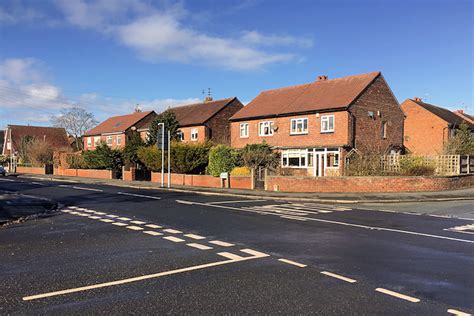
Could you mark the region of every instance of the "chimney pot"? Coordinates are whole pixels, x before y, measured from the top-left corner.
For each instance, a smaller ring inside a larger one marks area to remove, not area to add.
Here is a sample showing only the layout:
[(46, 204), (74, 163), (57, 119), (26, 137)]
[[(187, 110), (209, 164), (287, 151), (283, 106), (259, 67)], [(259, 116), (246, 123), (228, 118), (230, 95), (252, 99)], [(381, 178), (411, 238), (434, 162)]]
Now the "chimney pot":
[(213, 99), (212, 96), (206, 96), (205, 98), (205, 102), (209, 102), (214, 100)]
[(320, 81), (326, 81), (328, 78), (328, 76), (324, 75), (319, 75), (318, 77), (317, 75), (317, 79), (318, 83)]
[(422, 98), (418, 97), (414, 97), (414, 100), (417, 102), (422, 102)]

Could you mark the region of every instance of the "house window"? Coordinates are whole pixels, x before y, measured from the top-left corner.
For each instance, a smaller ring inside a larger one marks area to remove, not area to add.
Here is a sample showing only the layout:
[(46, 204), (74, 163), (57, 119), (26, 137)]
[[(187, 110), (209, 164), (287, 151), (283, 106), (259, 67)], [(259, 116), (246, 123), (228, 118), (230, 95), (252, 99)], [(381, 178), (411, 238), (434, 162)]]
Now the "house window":
[(305, 149), (293, 149), (289, 150), (284, 150), (282, 153), (282, 166), (284, 167), (297, 168), (306, 168), (308, 165), (308, 151)]
[(266, 121), (262, 122), (259, 122), (259, 136), (272, 136), (274, 131), (273, 130), (273, 122), (271, 121)]
[(94, 137), (94, 145), (97, 146), (100, 144), (100, 136), (96, 136), (98, 137)]
[(113, 137), (111, 136), (106, 136), (106, 141), (107, 145), (111, 146), (113, 142)]
[(121, 135), (117, 135), (116, 138), (116, 143), (117, 145), (121, 145), (121, 138), (122, 140)]
[(326, 162), (326, 166), (330, 168), (331, 167), (339, 167), (339, 163), (340, 161), (339, 157), (339, 153), (329, 152), (327, 154)]
[(245, 138), (249, 137), (249, 124), (247, 123), (244, 123), (240, 124), (240, 136), (241, 138)]
[(92, 137), (87, 137), (87, 147), (91, 147), (92, 145)]
[(180, 129), (177, 133), (177, 137), (179, 141), (184, 141), (184, 134)]
[(291, 119), (291, 127), (290, 134), (294, 135), (303, 134), (307, 134), (308, 132), (308, 118), (299, 118), (297, 119)]
[(321, 132), (324, 133), (330, 132), (334, 132), (334, 119), (335, 121), (334, 115), (329, 115), (325, 116), (322, 116), (321, 119)]
[(381, 137), (382, 139), (386, 139), (387, 137), (387, 122), (383, 121), (381, 125)]
[(191, 135), (191, 140), (193, 141), (197, 141), (198, 139), (198, 129), (194, 128), (193, 130), (192, 128)]

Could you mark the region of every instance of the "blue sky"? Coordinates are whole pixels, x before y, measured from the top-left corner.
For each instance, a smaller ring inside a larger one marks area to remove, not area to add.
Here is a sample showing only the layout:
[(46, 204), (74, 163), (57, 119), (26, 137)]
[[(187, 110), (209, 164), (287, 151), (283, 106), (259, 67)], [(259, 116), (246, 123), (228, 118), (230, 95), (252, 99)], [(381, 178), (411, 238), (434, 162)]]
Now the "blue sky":
[(428, 102), (453, 109), (462, 108), (473, 114), (473, 3), (467, 0), (397, 0), (320, 1), (314, 0), (249, 0), (149, 1), (145, 0), (45, 1), (2, 0), (0, 4), (0, 128), (10, 124), (48, 125), (50, 116), (58, 113), (61, 108), (77, 105), (93, 112), (100, 121), (109, 116), (131, 112), (137, 103), (144, 109), (162, 110), (170, 106), (202, 100), (202, 90), (211, 87), (214, 99), (236, 96), (244, 102), (250, 101), (262, 90), (310, 82), (323, 73), (331, 78), (381, 70), (400, 103), (408, 97), (421, 96)]

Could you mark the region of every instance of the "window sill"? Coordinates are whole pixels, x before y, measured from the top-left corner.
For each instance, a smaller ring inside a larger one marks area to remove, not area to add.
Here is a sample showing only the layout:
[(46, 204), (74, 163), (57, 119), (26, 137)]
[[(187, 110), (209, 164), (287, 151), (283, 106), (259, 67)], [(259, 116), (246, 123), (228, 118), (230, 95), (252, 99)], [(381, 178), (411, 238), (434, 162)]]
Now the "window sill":
[(296, 136), (307, 135), (310, 133), (306, 132), (304, 133), (291, 133), (288, 135), (292, 136)]
[(332, 134), (335, 132), (333, 131), (322, 131), (319, 133), (324, 134)]
[(270, 137), (274, 135), (272, 135), (259, 135), (259, 137)]

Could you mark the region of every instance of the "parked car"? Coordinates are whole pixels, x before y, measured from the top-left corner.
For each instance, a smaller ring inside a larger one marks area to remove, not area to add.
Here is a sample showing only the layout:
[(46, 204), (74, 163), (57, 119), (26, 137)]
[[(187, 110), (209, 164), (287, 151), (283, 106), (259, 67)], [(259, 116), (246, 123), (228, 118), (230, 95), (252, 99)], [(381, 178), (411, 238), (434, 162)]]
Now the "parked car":
[(6, 171), (4, 167), (2, 166), (0, 166), (0, 175), (5, 176), (6, 176)]

